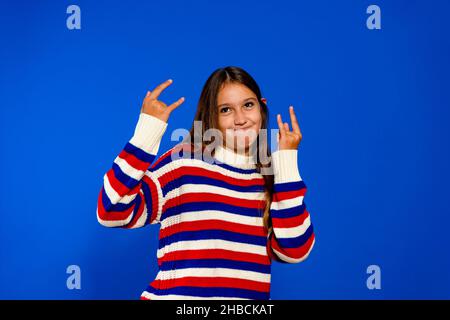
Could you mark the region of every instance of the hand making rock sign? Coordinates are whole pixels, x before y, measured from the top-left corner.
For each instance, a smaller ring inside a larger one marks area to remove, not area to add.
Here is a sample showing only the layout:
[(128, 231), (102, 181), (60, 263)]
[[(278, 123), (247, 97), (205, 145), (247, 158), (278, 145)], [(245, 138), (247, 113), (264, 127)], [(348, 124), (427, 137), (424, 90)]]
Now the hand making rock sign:
[(278, 150), (293, 149), (297, 149), (299, 144), (302, 139), (302, 135), (294, 110), (293, 106), (289, 106), (289, 110), (293, 131), (290, 131), (289, 125), (286, 121), (283, 125), (282, 119), (280, 114), (277, 115), (277, 122), (279, 127), (278, 140)]
[(165, 122), (167, 122), (171, 112), (183, 103), (186, 98), (182, 97), (175, 102), (168, 106), (163, 102), (157, 99), (162, 91), (166, 89), (173, 81), (171, 78), (156, 87), (152, 92), (148, 91), (144, 99), (143, 104), (141, 109), (141, 113), (145, 113), (153, 116)]

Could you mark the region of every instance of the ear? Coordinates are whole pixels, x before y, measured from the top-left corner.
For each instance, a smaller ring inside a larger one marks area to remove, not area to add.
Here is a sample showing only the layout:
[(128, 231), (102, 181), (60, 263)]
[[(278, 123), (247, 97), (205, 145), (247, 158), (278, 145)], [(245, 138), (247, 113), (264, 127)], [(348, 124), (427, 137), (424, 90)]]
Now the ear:
[(261, 102), (262, 100), (266, 105), (267, 103), (267, 99), (265, 98), (261, 98)]

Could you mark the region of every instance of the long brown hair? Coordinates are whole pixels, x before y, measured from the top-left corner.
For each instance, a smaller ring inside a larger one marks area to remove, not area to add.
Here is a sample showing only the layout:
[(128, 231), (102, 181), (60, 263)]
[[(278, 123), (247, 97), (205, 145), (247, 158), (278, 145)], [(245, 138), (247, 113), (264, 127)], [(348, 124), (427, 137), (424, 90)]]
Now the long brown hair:
[[(209, 143), (205, 142), (201, 138), (208, 129), (218, 129), (218, 116), (217, 99), (219, 91), (225, 83), (239, 83), (244, 85), (248, 88), (255, 94), (260, 105), (261, 115), (261, 129), (267, 129), (268, 115), (268, 109), (266, 103), (261, 100), (261, 92), (259, 87), (255, 80), (244, 69), (234, 66), (227, 66), (229, 67), (220, 68), (214, 71), (209, 77), (203, 87), (198, 103), (194, 121), (201, 121), (202, 125), (202, 132), (195, 132), (193, 124), (187, 136), (185, 137), (184, 142), (189, 141), (192, 145), (196, 141), (201, 142), (201, 146), (194, 146), (195, 149), (201, 147), (202, 151)], [(271, 227), (271, 220), (269, 217), (269, 212), (273, 191), (274, 178), (272, 174), (262, 174), (265, 182), (265, 207), (262, 213), (263, 217), (264, 227), (269, 231)], [(262, 139), (256, 138), (257, 148), (256, 168), (258, 173), (262, 173), (261, 168), (270, 166), (270, 162), (265, 164), (261, 163), (260, 154), (261, 148), (268, 158), (271, 159), (271, 155), (267, 140), (267, 135)], [(201, 134), (200, 138), (195, 139), (194, 134)]]

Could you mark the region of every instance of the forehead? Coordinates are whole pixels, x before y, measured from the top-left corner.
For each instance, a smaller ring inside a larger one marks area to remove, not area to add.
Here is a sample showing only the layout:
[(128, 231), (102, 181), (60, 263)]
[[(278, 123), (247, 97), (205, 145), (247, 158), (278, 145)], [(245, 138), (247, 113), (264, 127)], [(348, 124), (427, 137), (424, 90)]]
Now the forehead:
[(218, 96), (218, 104), (223, 104), (227, 103), (232, 104), (237, 104), (248, 98), (256, 98), (256, 95), (246, 86), (242, 84), (238, 83), (225, 83), (219, 91)]

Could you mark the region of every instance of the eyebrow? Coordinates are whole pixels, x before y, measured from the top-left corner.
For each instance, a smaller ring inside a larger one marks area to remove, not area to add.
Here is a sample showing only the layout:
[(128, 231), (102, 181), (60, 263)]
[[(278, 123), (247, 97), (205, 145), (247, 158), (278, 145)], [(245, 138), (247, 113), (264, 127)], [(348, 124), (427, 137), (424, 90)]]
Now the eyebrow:
[[(253, 97), (248, 98), (244, 99), (241, 103), (245, 103), (245, 102), (250, 100), (254, 100), (256, 101), (257, 99)], [(228, 103), (224, 103), (219, 105), (218, 104), (218, 108), (219, 108), (226, 105), (233, 105)]]

